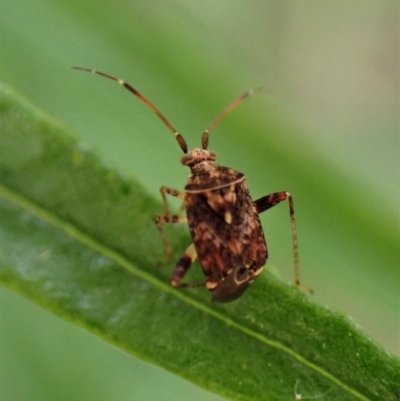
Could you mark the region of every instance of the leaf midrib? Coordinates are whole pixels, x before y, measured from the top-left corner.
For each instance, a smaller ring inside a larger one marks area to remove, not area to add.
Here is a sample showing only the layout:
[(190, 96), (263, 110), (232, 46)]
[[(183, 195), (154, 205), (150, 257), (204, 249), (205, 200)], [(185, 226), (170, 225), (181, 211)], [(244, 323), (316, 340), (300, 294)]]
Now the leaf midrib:
[(150, 283), (201, 311), (248, 335), (269, 346), (284, 352), (309, 368), (335, 383), (343, 389), (359, 399), (363, 401), (371, 401), (371, 399), (366, 397), (317, 365), (309, 361), (301, 355), (286, 346), (275, 340), (270, 339), (212, 309), (190, 297), (186, 296), (184, 291), (178, 291), (152, 275), (143, 271), (124, 256), (118, 252), (108, 247), (84, 233), (72, 224), (47, 211), (22, 195), (5, 186), (0, 183), (0, 196), (8, 200), (37, 217), (64, 231), (83, 244), (105, 256), (127, 270), (144, 280)]

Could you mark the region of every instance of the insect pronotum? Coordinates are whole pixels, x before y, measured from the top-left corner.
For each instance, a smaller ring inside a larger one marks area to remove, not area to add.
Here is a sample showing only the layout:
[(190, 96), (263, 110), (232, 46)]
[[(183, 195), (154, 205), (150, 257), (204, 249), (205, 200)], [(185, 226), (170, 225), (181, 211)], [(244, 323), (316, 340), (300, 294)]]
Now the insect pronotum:
[[(204, 285), (211, 291), (213, 300), (220, 302), (229, 302), (238, 298), (261, 272), (267, 261), (268, 253), (264, 235), (258, 215), (268, 209), (285, 200), (288, 200), (292, 233), (295, 283), (300, 287), (298, 248), (293, 199), (289, 192), (283, 191), (270, 194), (253, 201), (251, 197), (243, 174), (232, 169), (215, 164), (217, 156), (215, 152), (208, 150), (209, 132), (231, 111), (246, 99), (262, 89), (250, 89), (234, 100), (215, 118), (202, 134), (202, 147), (189, 151), (185, 140), (158, 109), (145, 97), (133, 87), (122, 80), (99, 71), (78, 67), (71, 67), (75, 69), (90, 72), (115, 81), (132, 93), (157, 115), (164, 124), (174, 135), (183, 153), (180, 162), (191, 170), (188, 182), (183, 192), (163, 186), (160, 190), (164, 206), (164, 215), (156, 217), (156, 221), (168, 256), (173, 254), (161, 225), (168, 223), (188, 223), (193, 242), (176, 264), (171, 280), (171, 285), (176, 288), (193, 287)], [(197, 257), (206, 278), (203, 283), (183, 283), (182, 279)], [(170, 214), (166, 194), (183, 200), (187, 217)]]

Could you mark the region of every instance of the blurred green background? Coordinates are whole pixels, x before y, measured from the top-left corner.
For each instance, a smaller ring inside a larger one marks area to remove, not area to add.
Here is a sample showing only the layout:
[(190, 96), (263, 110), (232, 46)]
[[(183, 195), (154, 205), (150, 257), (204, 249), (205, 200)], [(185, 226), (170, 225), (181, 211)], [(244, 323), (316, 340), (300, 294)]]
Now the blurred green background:
[[(185, 137), (191, 147), (199, 146), (201, 132), (228, 103), (249, 87), (264, 85), (269, 93), (249, 99), (211, 133), (210, 148), (218, 152), (220, 164), (232, 167), (245, 173), (254, 198), (280, 190), (289, 190), (294, 196), (298, 226), (302, 280), (314, 289), (317, 300), (349, 315), (370, 335), (391, 352), (400, 355), (399, 165), (399, 4), (396, 0), (323, 2), (319, 1), (206, 1), (170, 0), (158, 1), (100, 0), (96, 1), (0, 0), (0, 78), (79, 134), (87, 145), (99, 150), (107, 161), (126, 173), (137, 176), (155, 197), (161, 184), (182, 189), (188, 173), (179, 163), (181, 152), (170, 133), (139, 101), (112, 82), (71, 70), (72, 65), (99, 69), (127, 80), (151, 99)], [(134, 359), (80, 329), (60, 320), (8, 290), (0, 289), (0, 399), (9, 401), (42, 400), (215, 400), (220, 399), (158, 368)], [(287, 206), (269, 210), (262, 218), (271, 255), (269, 263), (288, 281), (293, 281), (290, 231)]]

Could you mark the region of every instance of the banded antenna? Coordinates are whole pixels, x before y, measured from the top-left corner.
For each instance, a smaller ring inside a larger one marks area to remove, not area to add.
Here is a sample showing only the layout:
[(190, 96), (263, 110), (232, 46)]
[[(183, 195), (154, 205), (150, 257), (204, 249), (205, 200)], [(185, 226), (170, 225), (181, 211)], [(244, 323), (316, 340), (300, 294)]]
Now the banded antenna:
[(260, 87), (258, 88), (250, 89), (245, 92), (226, 107), (212, 122), (205, 130), (202, 135), (202, 148), (207, 150), (208, 145), (209, 133), (225, 116), (240, 104), (246, 99), (251, 96), (257, 93), (263, 92), (264, 88)]
[(71, 68), (78, 70), (84, 71), (99, 75), (106, 78), (113, 80), (121, 85), (137, 97), (141, 101), (151, 110), (157, 115), (164, 124), (174, 135), (180, 147), (184, 153), (188, 153), (188, 148), (185, 140), (184, 139), (171, 124), (167, 119), (149, 100), (133, 87), (128, 83), (120, 79), (102, 72), (95, 70), (79, 67), (74, 66)]
[[(141, 101), (152, 111), (155, 113), (164, 124), (174, 135), (180, 147), (184, 153), (188, 153), (188, 148), (185, 140), (181, 134), (176, 130), (162, 113), (143, 95), (128, 83), (120, 79), (105, 73), (96, 70), (73, 66), (73, 69), (84, 71), (99, 75), (114, 81), (121, 85), (137, 97)], [(211, 123), (202, 134), (202, 148), (207, 150), (209, 137), (209, 132), (230, 112), (246, 99), (254, 94), (261, 92), (265, 89), (262, 88), (249, 89), (245, 92), (226, 107)]]

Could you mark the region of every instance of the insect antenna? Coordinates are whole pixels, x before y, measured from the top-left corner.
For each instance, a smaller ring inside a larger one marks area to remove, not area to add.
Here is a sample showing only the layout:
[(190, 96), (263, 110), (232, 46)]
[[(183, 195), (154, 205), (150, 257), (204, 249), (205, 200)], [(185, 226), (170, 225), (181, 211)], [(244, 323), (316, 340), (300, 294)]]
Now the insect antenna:
[(205, 130), (202, 135), (202, 148), (207, 150), (208, 145), (209, 133), (224, 117), (241, 103), (246, 99), (251, 96), (257, 93), (264, 91), (264, 88), (260, 87), (261, 88), (250, 89), (245, 92), (226, 107), (212, 122)]
[(188, 152), (186, 141), (184, 139), (171, 124), (163, 114), (144, 96), (138, 91), (134, 88), (128, 83), (120, 79), (99, 71), (80, 67), (73, 66), (72, 68), (78, 70), (84, 71), (99, 75), (106, 78), (113, 80), (121, 85), (137, 97), (141, 101), (151, 110), (155, 113), (164, 124), (174, 135), (180, 147), (184, 153)]

